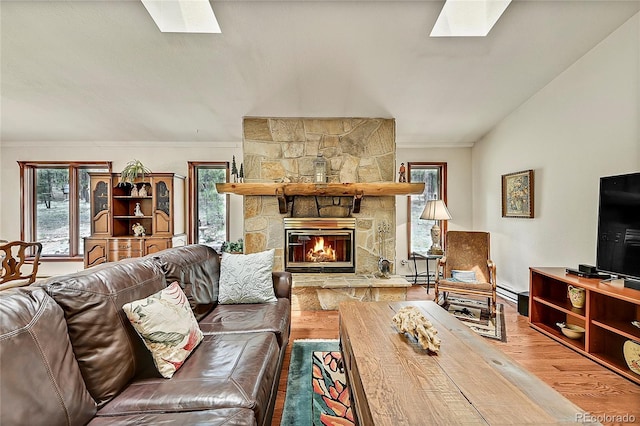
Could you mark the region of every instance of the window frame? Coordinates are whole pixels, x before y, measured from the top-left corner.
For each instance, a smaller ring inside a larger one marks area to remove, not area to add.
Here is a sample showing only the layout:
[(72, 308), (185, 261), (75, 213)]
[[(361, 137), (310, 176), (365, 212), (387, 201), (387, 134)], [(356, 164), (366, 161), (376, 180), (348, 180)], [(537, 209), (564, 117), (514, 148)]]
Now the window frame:
[(34, 241), (37, 234), (37, 183), (36, 174), (38, 169), (68, 169), (69, 177), (69, 255), (53, 254), (41, 253), (40, 261), (83, 261), (85, 253), (80, 253), (80, 205), (78, 196), (79, 182), (79, 170), (88, 169), (105, 168), (110, 174), (112, 170), (112, 161), (18, 161), (20, 172), (20, 239), (24, 241)]
[[(439, 180), (438, 184), (442, 200), (448, 206), (447, 197), (447, 162), (407, 162), (407, 181), (411, 183), (411, 169), (428, 169), (439, 168)], [(412, 226), (411, 209), (412, 199), (410, 194), (407, 198), (407, 252), (409, 257), (413, 251), (411, 249), (412, 245)], [(447, 230), (447, 221), (441, 221), (440, 227), (441, 229), (441, 245), (444, 251), (445, 247), (445, 237)], [(428, 248), (424, 248), (426, 253)]]
[[(199, 168), (214, 168), (225, 169), (225, 179), (228, 184), (230, 177), (230, 163), (227, 161), (188, 161), (188, 222), (187, 237), (189, 244), (197, 244), (199, 240), (199, 232), (197, 228), (198, 218), (198, 208), (197, 201), (198, 195), (197, 182), (197, 173)], [(229, 241), (230, 194), (225, 194), (226, 203), (225, 226), (225, 241)]]

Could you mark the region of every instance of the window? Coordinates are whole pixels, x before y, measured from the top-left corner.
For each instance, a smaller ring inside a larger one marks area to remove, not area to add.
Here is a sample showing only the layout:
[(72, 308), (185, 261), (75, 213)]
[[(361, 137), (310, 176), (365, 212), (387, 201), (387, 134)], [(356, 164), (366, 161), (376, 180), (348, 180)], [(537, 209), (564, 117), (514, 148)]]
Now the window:
[[(437, 199), (441, 199), (446, 203), (446, 163), (413, 162), (409, 162), (407, 167), (408, 171), (408, 181), (414, 183), (425, 182), (425, 188), (423, 194), (409, 196), (408, 217), (409, 227), (408, 225), (409, 234), (408, 238), (409, 248), (409, 253), (416, 252), (425, 254), (432, 244), (431, 237), (431, 227), (434, 225), (435, 221), (420, 219), (427, 200)], [(440, 224), (441, 230), (441, 235), (444, 236), (446, 232), (446, 220)]]
[(215, 183), (221, 183), (228, 182), (229, 172), (229, 162), (188, 162), (190, 183), (189, 196), (190, 213), (189, 218), (189, 236), (190, 242), (208, 245), (220, 252), (222, 243), (228, 240), (228, 196), (217, 192)]
[(38, 241), (43, 245), (42, 258), (72, 258), (83, 259), (83, 238), (90, 236), (91, 227), (89, 187), (89, 171), (111, 172), (111, 162), (18, 162), (20, 167), (22, 221), (21, 222), (21, 239), (29, 241)]

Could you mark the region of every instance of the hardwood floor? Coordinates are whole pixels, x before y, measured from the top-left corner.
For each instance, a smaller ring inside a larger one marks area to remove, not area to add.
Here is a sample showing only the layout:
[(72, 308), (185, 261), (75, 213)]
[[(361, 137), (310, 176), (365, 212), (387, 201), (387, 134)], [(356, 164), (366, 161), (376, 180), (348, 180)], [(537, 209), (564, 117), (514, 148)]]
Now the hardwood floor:
[[(507, 334), (507, 343), (486, 339), (517, 362), (595, 418), (591, 419), (607, 424), (640, 423), (640, 386), (560, 344), (529, 327), (526, 318), (518, 314), (515, 304), (504, 300), (498, 300), (504, 305)], [(292, 329), (289, 347), (295, 339), (338, 339), (338, 311), (293, 311), (292, 316)], [(280, 425), (284, 402), (290, 356), (290, 346), (286, 352), (272, 424)], [(423, 287), (413, 286), (408, 293), (408, 300), (433, 300), (433, 290), (429, 295)]]

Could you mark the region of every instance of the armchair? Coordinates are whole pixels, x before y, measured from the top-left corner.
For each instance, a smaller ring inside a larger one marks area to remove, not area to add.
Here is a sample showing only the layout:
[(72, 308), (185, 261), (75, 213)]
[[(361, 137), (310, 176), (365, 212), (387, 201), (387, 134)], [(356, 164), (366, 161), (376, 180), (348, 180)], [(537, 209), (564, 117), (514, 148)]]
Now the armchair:
[[(441, 291), (445, 302), (449, 292), (477, 296), (483, 296), (488, 298), (491, 317), (496, 315), (496, 266), (490, 258), (490, 234), (486, 232), (462, 231), (447, 231), (445, 239), (445, 256), (438, 260), (435, 287), (435, 301), (438, 302)], [(461, 271), (474, 271), (476, 281), (468, 282), (452, 279), (452, 270)]]
[[(3, 244), (0, 244), (0, 290), (32, 284), (36, 279), (42, 247), (42, 243), (34, 242), (14, 241)], [(33, 256), (33, 261), (26, 262), (30, 256)], [(22, 269), (24, 265), (25, 269)]]

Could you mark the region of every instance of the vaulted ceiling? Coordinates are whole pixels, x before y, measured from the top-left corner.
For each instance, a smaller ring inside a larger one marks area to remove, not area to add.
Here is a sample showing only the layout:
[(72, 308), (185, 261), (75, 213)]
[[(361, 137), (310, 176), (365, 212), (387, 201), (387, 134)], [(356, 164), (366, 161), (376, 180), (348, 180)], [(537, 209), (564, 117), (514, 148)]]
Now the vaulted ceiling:
[(1, 70), (0, 137), (2, 141), (105, 141), (240, 142), (243, 116), (298, 117), (395, 117), (398, 146), (469, 146), (608, 35), (640, 10), (640, 0), (607, 1), (587, 0), (514, 0), (486, 38), (429, 38), (429, 34), (444, 1), (247, 1), (241, 0), (211, 1), (223, 34), (161, 34), (140, 1), (46, 1), (0, 1)]

